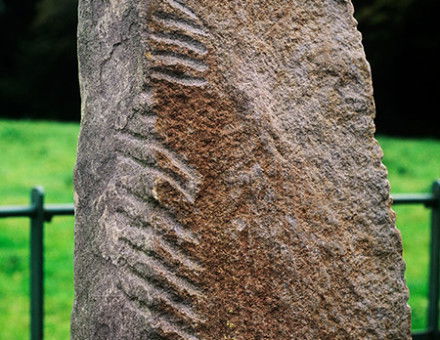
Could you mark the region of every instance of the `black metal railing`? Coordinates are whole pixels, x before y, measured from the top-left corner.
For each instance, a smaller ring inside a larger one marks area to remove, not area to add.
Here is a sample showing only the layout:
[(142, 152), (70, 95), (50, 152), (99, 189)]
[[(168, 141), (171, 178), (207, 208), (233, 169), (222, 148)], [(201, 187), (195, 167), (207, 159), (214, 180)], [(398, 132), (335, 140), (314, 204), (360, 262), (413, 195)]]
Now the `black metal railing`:
[(439, 323), (439, 293), (440, 265), (440, 180), (436, 180), (432, 186), (432, 190), (430, 194), (407, 194), (393, 195), (394, 205), (411, 204), (422, 204), (431, 209), (430, 253), (429, 276), (428, 299), (428, 326), (426, 331), (414, 333), (412, 337), (416, 340), (440, 340)]
[(30, 334), (31, 340), (43, 340), (44, 312), (44, 249), (43, 245), (44, 237), (44, 223), (51, 221), (54, 216), (73, 215), (74, 211), (73, 204), (44, 205), (44, 190), (40, 187), (32, 188), (31, 195), (31, 202), (29, 206), (8, 206), (0, 207), (0, 218), (11, 217), (27, 217), (31, 219), (30, 228), (30, 308), (31, 332)]
[[(44, 313), (44, 250), (43, 246), (44, 222), (50, 222), (54, 216), (74, 215), (74, 204), (44, 204), (44, 191), (40, 186), (31, 190), (31, 204), (27, 206), (9, 206), (0, 207), (0, 218), (11, 217), (27, 217), (31, 219), (30, 238), (30, 284), (31, 340), (43, 340)], [(439, 324), (440, 244), (440, 180), (434, 182), (431, 194), (403, 194), (393, 195), (394, 205), (422, 204), (432, 210), (431, 221), (430, 264), (429, 275), (428, 327), (426, 331), (412, 334), (414, 340), (440, 340)]]

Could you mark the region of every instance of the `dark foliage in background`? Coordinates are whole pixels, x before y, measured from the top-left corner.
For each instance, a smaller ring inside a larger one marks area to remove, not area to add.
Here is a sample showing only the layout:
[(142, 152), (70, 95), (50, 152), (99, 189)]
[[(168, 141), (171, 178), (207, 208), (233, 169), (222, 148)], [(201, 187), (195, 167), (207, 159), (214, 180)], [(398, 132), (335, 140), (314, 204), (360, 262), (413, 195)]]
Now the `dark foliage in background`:
[[(360, 29), (363, 34), (367, 56), (372, 67), (377, 107), (377, 126), (380, 133), (399, 135), (428, 135), (440, 137), (440, 129), (433, 121), (438, 114), (434, 101), (439, 90), (436, 80), (439, 79), (439, 58), (438, 51), (440, 37), (437, 18), (439, 14), (440, 0), (353, 0)], [(75, 36), (76, 38), (76, 12), (77, 0), (0, 0), (0, 47), (0, 116), (15, 118), (45, 118), (63, 120), (79, 120), (80, 104), (78, 90)]]
[(63, 120), (79, 120), (80, 103), (77, 71), (76, 50), (76, 32), (77, 0), (0, 0), (0, 44), (1, 48), (0, 53), (0, 116), (15, 118), (39, 118)]
[(435, 104), (439, 91), (438, 81), (439, 77), (439, 61), (440, 33), (438, 17), (440, 12), (440, 0), (353, 0), (356, 8), (356, 16), (359, 22), (359, 28), (363, 35), (367, 57), (370, 62), (372, 68), (377, 114), (376, 120), (378, 131), (385, 134), (404, 135), (419, 135), (440, 137), (440, 127), (434, 122), (438, 121), (439, 111)]

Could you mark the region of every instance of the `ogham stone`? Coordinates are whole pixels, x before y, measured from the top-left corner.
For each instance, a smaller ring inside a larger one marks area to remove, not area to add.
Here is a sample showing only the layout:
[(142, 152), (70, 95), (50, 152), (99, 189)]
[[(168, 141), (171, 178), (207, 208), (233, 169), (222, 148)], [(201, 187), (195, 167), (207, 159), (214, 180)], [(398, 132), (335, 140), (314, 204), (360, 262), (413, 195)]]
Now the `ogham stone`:
[(350, 1), (258, 0), (239, 1), (201, 0), (80, 0), (78, 41), (82, 106), (82, 123), (75, 180), (76, 198), (75, 301), (72, 322), (72, 339), (214, 340), (289, 339), (410, 339), (410, 320), (399, 232), (395, 229), (386, 171), (381, 162), (381, 151), (373, 136), (374, 109), (370, 70), (366, 61)]

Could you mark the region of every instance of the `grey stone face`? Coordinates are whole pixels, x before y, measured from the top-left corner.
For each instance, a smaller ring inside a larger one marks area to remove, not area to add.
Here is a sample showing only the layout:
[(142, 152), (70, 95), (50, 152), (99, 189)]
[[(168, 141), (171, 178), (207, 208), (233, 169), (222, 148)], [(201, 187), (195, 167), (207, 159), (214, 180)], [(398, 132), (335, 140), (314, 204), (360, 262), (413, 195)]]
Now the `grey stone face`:
[(350, 1), (257, 0), (241, 1), (191, 0), (80, 0), (78, 39), (82, 109), (82, 123), (75, 180), (76, 196), (75, 302), (72, 319), (72, 339), (218, 340), (283, 339), (410, 339), (410, 320), (400, 238), (390, 206), (389, 189), (380, 149), (374, 138), (374, 109), (370, 72), (352, 14)]

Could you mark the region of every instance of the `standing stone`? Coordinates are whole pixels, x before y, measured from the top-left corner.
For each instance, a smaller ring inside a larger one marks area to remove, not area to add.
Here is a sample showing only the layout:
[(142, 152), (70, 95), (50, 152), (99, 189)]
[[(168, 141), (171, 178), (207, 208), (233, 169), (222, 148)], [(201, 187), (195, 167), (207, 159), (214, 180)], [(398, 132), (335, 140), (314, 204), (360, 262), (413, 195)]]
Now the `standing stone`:
[(394, 228), (394, 215), (390, 208), (389, 188), (379, 146), (374, 139), (374, 109), (370, 72), (356, 27), (352, 6), (349, 0), (306, 1), (302, 0), (79, 0), (79, 56), (82, 99), (82, 125), (76, 173), (76, 299), (73, 312), (72, 338), (76, 340), (142, 339), (163, 340), (344, 339), (409, 339), (410, 321), (399, 232)]

